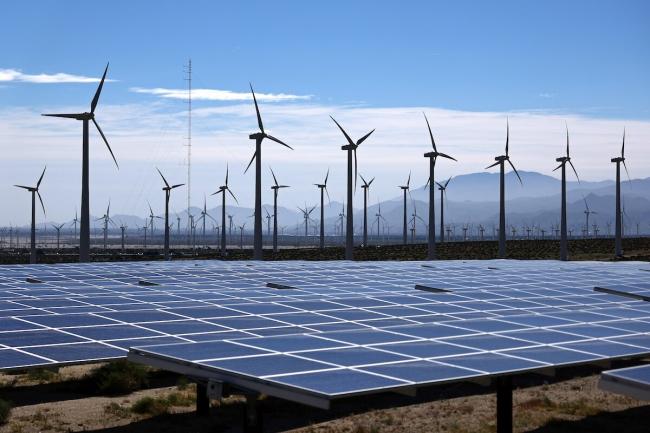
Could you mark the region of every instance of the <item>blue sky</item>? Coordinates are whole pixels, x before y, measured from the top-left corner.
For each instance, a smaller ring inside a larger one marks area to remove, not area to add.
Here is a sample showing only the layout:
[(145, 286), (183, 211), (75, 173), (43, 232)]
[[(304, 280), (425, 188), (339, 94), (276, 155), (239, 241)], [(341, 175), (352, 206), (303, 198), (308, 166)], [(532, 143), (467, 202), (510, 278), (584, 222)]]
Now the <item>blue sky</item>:
[[(96, 83), (37, 83), (33, 75), (71, 74), (79, 80), (99, 77), (106, 62), (111, 61), (109, 76), (97, 115), (123, 167), (118, 174), (112, 171), (108, 155), (94, 135), (92, 172), (96, 197), (90, 211), (99, 214), (109, 197), (128, 197), (114, 204), (118, 211), (135, 213), (146, 199), (155, 199), (158, 187), (153, 165), (161, 166), (172, 177), (184, 179), (184, 138), (183, 65), (191, 56), (194, 67), (194, 88), (206, 89), (205, 98), (195, 100), (196, 172), (194, 196), (199, 197), (221, 182), (226, 161), (231, 163), (244, 205), (252, 199), (252, 179), (241, 174), (252, 152), (245, 135), (255, 129), (254, 112), (246, 94), (249, 80), (262, 95), (261, 109), (267, 126), (275, 136), (292, 140), (297, 152), (290, 154), (270, 146), (264, 163), (276, 165), (294, 187), (286, 199), (301, 206), (313, 191), (298, 185), (311, 185), (329, 165), (343, 176), (341, 138), (327, 117), (336, 114), (354, 136), (379, 128), (360, 155), (362, 173), (386, 175), (377, 181), (377, 198), (394, 196), (392, 189), (413, 168), (415, 181), (425, 183), (426, 165), (419, 160), (428, 143), (420, 111), (427, 111), (439, 142), (448, 152), (459, 156), (460, 164), (451, 169), (441, 167), (441, 176), (480, 171), (502, 147), (506, 115), (511, 117), (513, 151), (519, 156), (519, 169), (552, 172), (554, 152), (543, 165), (534, 153), (553, 144), (560, 153), (566, 120), (575, 136), (575, 160), (587, 179), (611, 178), (609, 159), (617, 150), (623, 126), (628, 128), (630, 152), (644, 159), (629, 165), (634, 176), (646, 177), (650, 161), (644, 150), (650, 136), (650, 3), (646, 1), (512, 1), (400, 2), (372, 1), (286, 2), (142, 1), (80, 2), (25, 1), (3, 3), (0, 40), (4, 41), (0, 61), (0, 142), (10, 166), (0, 171), (0, 195), (25, 201), (10, 185), (36, 178), (47, 162), (53, 218), (63, 219), (77, 203), (80, 125), (73, 122), (43, 120), (38, 113), (49, 110), (86, 110)], [(342, 197), (344, 181), (334, 173), (333, 195)], [(412, 150), (412, 159), (393, 149), (394, 145)], [(173, 204), (183, 207), (180, 197)]]

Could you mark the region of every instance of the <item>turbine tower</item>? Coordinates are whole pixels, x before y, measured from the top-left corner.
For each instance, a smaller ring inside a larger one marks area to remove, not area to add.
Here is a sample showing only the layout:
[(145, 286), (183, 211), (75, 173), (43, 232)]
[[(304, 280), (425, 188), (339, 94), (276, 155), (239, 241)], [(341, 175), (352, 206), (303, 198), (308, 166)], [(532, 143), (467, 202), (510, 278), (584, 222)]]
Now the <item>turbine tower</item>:
[(435, 196), (435, 178), (434, 174), (435, 170), (435, 165), (438, 157), (449, 159), (454, 161), (458, 161), (456, 159), (446, 154), (437, 151), (437, 148), (435, 142), (426, 114), (423, 113), (428, 129), (433, 150), (424, 154), (424, 157), (429, 159), (429, 178), (427, 182), (429, 186), (429, 210), (428, 239), (427, 260), (434, 260), (436, 257), (435, 232), (435, 206), (434, 202)]
[(170, 260), (169, 252), (169, 248), (170, 244), (169, 239), (170, 235), (169, 220), (169, 203), (171, 191), (172, 190), (179, 187), (185, 184), (180, 184), (170, 185), (165, 178), (161, 172), (158, 168), (156, 168), (162, 179), (165, 185), (162, 189), (165, 193), (165, 218), (164, 251), (164, 256), (165, 260)]
[(56, 230), (57, 236), (57, 252), (59, 251), (60, 247), (60, 234), (61, 230), (65, 225), (65, 223), (63, 223), (59, 225), (52, 224), (52, 227)]
[(615, 253), (616, 257), (620, 257), (623, 255), (622, 244), (622, 214), (621, 209), (620, 166), (622, 162), (629, 180), (630, 179), (626, 164), (625, 163), (624, 151), (625, 145), (625, 128), (624, 130), (620, 157), (611, 158), (611, 162), (616, 164), (616, 198), (615, 231)]
[(345, 260), (353, 260), (354, 237), (353, 214), (353, 185), (352, 181), (353, 175), (353, 158), (354, 160), (354, 186), (356, 189), (357, 175), (357, 158), (356, 153), (357, 149), (374, 131), (374, 129), (362, 137), (355, 143), (337, 121), (331, 116), (330, 116), (346, 138), (348, 144), (341, 147), (341, 149), (347, 151), (347, 209), (346, 232), (346, 239)]
[(35, 187), (31, 187), (20, 185), (13, 185), (16, 187), (24, 189), (31, 193), (31, 235), (30, 258), (30, 264), (35, 264), (37, 260), (36, 249), (36, 196), (38, 196), (40, 203), (41, 203), (44, 215), (46, 214), (43, 202), (39, 190), (40, 185), (44, 176), (46, 170), (46, 166), (39, 178)]
[(308, 235), (308, 221), (309, 223), (311, 213), (312, 213), (316, 206), (314, 206), (310, 209), (305, 205), (304, 209), (299, 207), (297, 208), (301, 211), (303, 215), (305, 226), (305, 236), (307, 239)]
[[(223, 256), (226, 252), (226, 234), (225, 230), (226, 224), (225, 225), (226, 211), (226, 192), (228, 192), (233, 198), (238, 205), (237, 199), (229, 188), (228, 183), (229, 173), (228, 164), (225, 179), (225, 184), (219, 187), (219, 190), (210, 195), (216, 195), (222, 193), (222, 207), (221, 236), (221, 253)], [(230, 227), (232, 228), (232, 216), (228, 215), (230, 223)]]
[(589, 233), (589, 221), (590, 215), (595, 214), (597, 214), (597, 212), (590, 209), (586, 200), (586, 198), (583, 198), (585, 205), (585, 210), (584, 212), (586, 220), (585, 227), (585, 238), (588, 237)]
[(444, 199), (446, 196), (446, 189), (451, 179), (451, 177), (443, 184), (445, 185), (435, 182), (438, 186), (440, 193), (440, 202), (441, 200), (440, 209), (441, 209), (440, 216), (440, 239), (441, 243), (444, 242), (445, 237), (444, 236)]
[(327, 190), (327, 183), (329, 175), (329, 167), (328, 169), (323, 184), (313, 184), (318, 187), (320, 191), (320, 226), (319, 247), (322, 251), (324, 248), (324, 226), (325, 228), (324, 219), (324, 194), (327, 194), (328, 202), (330, 202), (330, 198), (329, 194)]
[(406, 185), (398, 186), (403, 192), (403, 244), (406, 245), (407, 243), (407, 191), (410, 195), (410, 183), (411, 173), (409, 173), (408, 179)]
[(495, 163), (485, 168), (488, 169), (498, 165), (500, 168), (500, 203), (499, 234), (499, 241), (498, 258), (506, 258), (506, 233), (505, 210), (505, 165), (506, 161), (510, 165), (517, 176), (521, 184), (524, 185), (514, 165), (511, 161), (509, 155), (509, 122), (507, 122), (507, 133), (505, 149), (505, 155), (495, 157)]
[(368, 245), (367, 217), (367, 209), (368, 191), (370, 186), (373, 182), (375, 178), (373, 177), (368, 183), (360, 174), (363, 184), (361, 187), (363, 191), (363, 243), (364, 247)]
[(218, 222), (207, 212), (207, 201), (204, 195), (204, 206), (197, 221), (197, 222), (201, 221), (202, 223), (202, 235), (204, 246), (205, 249), (207, 247), (206, 236), (206, 219), (209, 218), (214, 222)]
[(276, 177), (272, 169), (270, 168), (273, 178), (274, 184), (271, 188), (273, 191), (274, 202), (273, 213), (273, 251), (276, 252), (278, 251), (278, 245), (277, 238), (278, 234), (277, 215), (277, 200), (279, 189), (284, 188), (288, 188), (288, 185), (279, 185)]
[(567, 227), (567, 214), (566, 191), (566, 164), (568, 163), (573, 170), (579, 183), (580, 180), (577, 172), (571, 160), (570, 153), (568, 125), (566, 128), (566, 155), (561, 157), (556, 158), (556, 162), (561, 163), (553, 170), (555, 171), (561, 168), (561, 205), (560, 244), (560, 260), (564, 261), (568, 260), (568, 250)]
[(102, 130), (95, 119), (95, 112), (107, 73), (108, 67), (108, 63), (91, 103), (90, 112), (67, 114), (43, 114), (43, 116), (67, 118), (75, 119), (83, 122), (82, 130), (83, 134), (82, 143), (82, 182), (81, 205), (80, 232), (79, 257), (79, 262), (86, 262), (90, 261), (90, 226), (89, 195), (89, 122), (92, 121), (107, 147), (118, 170), (119, 166), (111, 148)]
[(249, 135), (249, 139), (255, 140), (256, 144), (255, 152), (252, 157), (244, 173), (246, 174), (254, 159), (256, 163), (255, 171), (256, 175), (255, 186), (255, 203), (254, 226), (254, 260), (263, 260), (262, 225), (261, 182), (261, 166), (262, 158), (261, 154), (262, 146), (261, 148), (262, 141), (266, 138), (282, 145), (292, 150), (293, 148), (280, 140), (266, 133), (264, 130), (263, 124), (256, 98), (251, 84), (250, 86), (254, 101), (257, 116), (258, 124), (260, 131)]

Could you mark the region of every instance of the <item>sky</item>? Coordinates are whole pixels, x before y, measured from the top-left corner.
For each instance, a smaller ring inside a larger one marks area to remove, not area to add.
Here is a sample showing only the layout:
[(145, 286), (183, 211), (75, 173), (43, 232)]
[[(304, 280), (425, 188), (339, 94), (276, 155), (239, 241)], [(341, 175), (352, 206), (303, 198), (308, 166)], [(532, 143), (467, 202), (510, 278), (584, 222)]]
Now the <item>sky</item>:
[[(248, 83), (254, 84), (267, 131), (294, 147), (294, 152), (268, 141), (263, 146), (265, 204), (271, 202), (269, 165), (280, 181), (293, 187), (282, 191), (281, 204), (291, 208), (317, 202), (318, 191), (315, 186), (331, 168), (329, 190), (333, 200), (343, 201), (345, 184), (344, 138), (329, 118), (332, 114), (355, 139), (375, 128), (373, 135), (359, 148), (359, 172), (377, 179), (371, 189), (371, 202), (393, 198), (411, 170), (415, 186), (426, 183), (428, 165), (422, 156), (430, 147), (423, 111), (428, 115), (439, 150), (457, 157), (458, 163), (443, 161), (436, 170), (440, 177), (483, 171), (504, 148), (506, 117), (510, 123), (511, 155), (518, 169), (553, 175), (554, 159), (562, 154), (567, 125), (571, 134), (572, 156), (583, 180), (612, 179), (614, 172), (609, 159), (619, 152), (623, 127), (627, 133), (626, 152), (632, 177), (650, 177), (650, 22), (650, 5), (647, 1), (443, 2), (433, 1), (225, 2), (203, 1), (113, 1), (106, 3), (40, 1), (4, 2), (0, 28), (0, 195), (7, 204), (0, 213), (0, 225), (27, 222), (30, 196), (12, 184), (34, 184), (46, 164), (48, 168), (41, 188), (49, 221), (68, 221), (80, 205), (81, 123), (74, 120), (41, 118), (43, 112), (86, 112), (107, 61), (111, 64), (96, 115), (121, 166), (117, 171), (98, 134), (91, 132), (91, 213), (101, 216), (110, 200), (112, 213), (147, 214), (147, 200), (160, 213), (164, 198), (155, 166), (173, 183), (187, 182), (187, 97), (186, 64), (193, 60), (192, 205), (202, 206), (205, 195), (211, 208), (219, 202), (209, 195), (222, 184), (227, 163), (230, 168), (230, 183), (241, 204), (253, 207), (254, 173), (243, 173), (255, 146), (247, 137), (257, 129)], [(188, 190), (181, 187), (172, 194), (172, 210), (185, 208)]]

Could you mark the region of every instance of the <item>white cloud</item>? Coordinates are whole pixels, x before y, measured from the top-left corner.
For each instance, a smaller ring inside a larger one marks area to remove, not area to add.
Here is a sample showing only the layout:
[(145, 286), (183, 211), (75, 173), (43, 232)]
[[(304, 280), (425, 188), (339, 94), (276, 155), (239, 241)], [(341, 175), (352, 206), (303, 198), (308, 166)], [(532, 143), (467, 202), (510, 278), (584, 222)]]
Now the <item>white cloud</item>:
[[(16, 69), (0, 69), (0, 82), (22, 82), (42, 84), (73, 83), (92, 83), (99, 82), (100, 78), (89, 77), (85, 76), (63, 73), (47, 74), (43, 73), (39, 74), (28, 74)], [(108, 79), (105, 81), (114, 81)]]
[(553, 98), (557, 95), (554, 93), (544, 92), (540, 92), (538, 96), (541, 98), (548, 99)]
[[(228, 90), (197, 88), (192, 90), (192, 99), (196, 100), (219, 101), (239, 101), (252, 100), (252, 93), (244, 92), (236, 92)], [(189, 93), (187, 89), (149, 88), (134, 87), (130, 89), (133, 92), (153, 95), (168, 99), (180, 99), (184, 100), (188, 99)], [(311, 99), (313, 95), (297, 95), (281, 93), (276, 94), (270, 93), (256, 93), (256, 98), (260, 101), (276, 102), (280, 101), (307, 100)]]

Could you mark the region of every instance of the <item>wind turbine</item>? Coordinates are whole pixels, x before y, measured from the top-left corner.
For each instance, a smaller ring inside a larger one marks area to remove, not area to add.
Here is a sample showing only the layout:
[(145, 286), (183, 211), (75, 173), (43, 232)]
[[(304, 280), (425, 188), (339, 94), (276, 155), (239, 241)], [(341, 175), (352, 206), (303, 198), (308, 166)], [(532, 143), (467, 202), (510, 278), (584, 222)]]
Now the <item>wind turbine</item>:
[(240, 227), (239, 225), (240, 233), (240, 249), (243, 249), (243, 232), (245, 228), (246, 223), (244, 222)]
[(314, 206), (310, 209), (309, 210), (306, 204), (304, 209), (299, 207), (297, 208), (302, 212), (303, 216), (305, 225), (305, 236), (307, 239), (308, 235), (308, 221), (309, 223), (311, 213), (312, 213), (316, 206)]
[(622, 162), (629, 180), (631, 182), (625, 161), (624, 153), (625, 143), (625, 128), (624, 130), (620, 157), (611, 158), (611, 162), (616, 164), (616, 199), (615, 234), (615, 255), (620, 258), (623, 254), (622, 247), (622, 219), (621, 204), (620, 171), (620, 166)]
[(60, 244), (61, 238), (61, 230), (65, 224), (64, 222), (63, 224), (59, 224), (58, 227), (56, 224), (52, 224), (52, 229), (53, 227), (55, 231), (56, 229), (56, 249), (58, 253), (61, 243)]
[(96, 219), (96, 221), (103, 220), (103, 245), (105, 251), (107, 249), (107, 245), (108, 225), (110, 223), (114, 225), (115, 225), (114, 221), (110, 218), (110, 201), (109, 201), (106, 212), (102, 217)]
[(128, 228), (128, 226), (122, 222), (119, 228), (120, 228), (121, 232), (121, 248), (123, 254), (125, 251), (125, 233)]
[(324, 248), (324, 226), (325, 228), (324, 219), (324, 194), (327, 194), (328, 202), (330, 202), (330, 197), (327, 188), (327, 183), (329, 175), (329, 167), (328, 169), (323, 184), (314, 184), (320, 191), (320, 226), (319, 247), (322, 251)]
[(585, 205), (585, 210), (584, 212), (586, 220), (585, 227), (585, 237), (588, 237), (589, 233), (589, 221), (590, 215), (595, 214), (597, 214), (597, 212), (590, 209), (586, 200), (586, 198), (583, 198)]
[(82, 182), (81, 205), (80, 234), (79, 257), (80, 262), (86, 262), (90, 261), (90, 222), (89, 199), (89, 122), (92, 121), (100, 134), (108, 149), (118, 170), (119, 166), (111, 148), (102, 130), (95, 119), (95, 112), (107, 73), (108, 67), (108, 63), (104, 72), (95, 94), (91, 102), (90, 112), (67, 114), (43, 114), (43, 116), (75, 119), (83, 122), (82, 131), (83, 135), (82, 142)]
[(416, 231), (416, 226), (417, 220), (420, 220), (426, 227), (426, 222), (419, 216), (417, 214), (417, 210), (415, 201), (412, 201), (413, 208), (413, 212), (411, 221), (412, 225), (411, 234), (411, 242), (414, 243)]
[(31, 193), (31, 237), (30, 260), (30, 264), (35, 264), (37, 260), (36, 251), (36, 196), (38, 196), (40, 203), (41, 203), (44, 215), (46, 214), (43, 202), (39, 190), (40, 185), (44, 176), (46, 170), (46, 166), (39, 178), (35, 187), (31, 187), (20, 185), (13, 185), (16, 187), (24, 189)]
[(444, 242), (445, 237), (444, 236), (444, 199), (446, 195), (446, 189), (451, 179), (451, 177), (446, 181), (445, 181), (444, 185), (439, 183), (440, 182), (435, 182), (438, 186), (440, 193), (440, 203), (441, 201), (440, 208), (441, 209), (440, 216), (440, 239), (441, 243)]
[(376, 220), (377, 226), (377, 235), (378, 241), (379, 243), (380, 233), (380, 220), (385, 221), (385, 218), (382, 216), (381, 211), (381, 203), (378, 203), (378, 211), (375, 215), (375, 217), (378, 219)]
[(361, 187), (363, 191), (363, 245), (366, 246), (368, 245), (367, 221), (367, 207), (368, 191), (370, 186), (373, 182), (375, 178), (373, 177), (368, 183), (360, 174), (363, 184)]
[(352, 181), (353, 175), (353, 159), (354, 161), (354, 185), (356, 189), (357, 175), (357, 158), (356, 153), (357, 149), (374, 131), (374, 129), (359, 139), (355, 143), (337, 121), (331, 116), (330, 116), (346, 138), (348, 144), (341, 147), (341, 149), (347, 151), (347, 210), (346, 233), (346, 239), (345, 260), (353, 260), (354, 236), (353, 213), (353, 185)]
[(263, 256), (262, 228), (261, 179), (261, 165), (262, 159), (261, 154), (262, 146), (261, 148), (262, 141), (266, 138), (282, 145), (292, 150), (293, 148), (280, 140), (266, 133), (264, 129), (259, 109), (253, 89), (251, 84), (250, 86), (254, 101), (257, 116), (258, 124), (260, 131), (249, 135), (249, 139), (255, 140), (256, 144), (256, 149), (244, 173), (246, 174), (254, 159), (256, 163), (255, 171), (256, 175), (255, 192), (255, 205), (254, 228), (254, 260), (262, 260)]
[[(228, 164), (225, 179), (225, 184), (219, 187), (218, 191), (214, 192), (212, 195), (222, 194), (222, 205), (221, 238), (221, 253), (225, 255), (226, 249), (226, 236), (225, 231), (226, 223), (225, 225), (226, 213), (226, 192), (228, 192), (233, 198), (238, 205), (237, 199), (229, 188), (228, 184), (229, 172)], [(228, 215), (230, 223), (230, 231), (232, 228), (232, 216)]]
[(403, 244), (406, 245), (407, 243), (407, 191), (410, 195), (410, 182), (411, 174), (410, 171), (406, 185), (398, 186), (403, 192)]
[(206, 219), (209, 218), (214, 222), (218, 222), (207, 212), (207, 201), (205, 197), (204, 198), (204, 206), (197, 221), (202, 221), (202, 235), (204, 246), (204, 248), (207, 247), (206, 238)]
[[(165, 260), (169, 260), (170, 256), (169, 255), (169, 239), (170, 235), (169, 220), (169, 203), (171, 191), (172, 190), (179, 187), (185, 184), (180, 184), (170, 185), (164, 176), (158, 168), (156, 168), (163, 181), (165, 185), (162, 189), (165, 194), (165, 215), (164, 219), (165, 223), (164, 242), (164, 256)], [(152, 219), (152, 234), (153, 232), (153, 217)], [(153, 213), (151, 210), (151, 216)]]
[(517, 176), (521, 184), (524, 185), (514, 165), (511, 161), (509, 155), (509, 123), (507, 120), (507, 133), (505, 149), (505, 155), (495, 157), (495, 163), (485, 168), (488, 169), (498, 165), (500, 168), (500, 207), (499, 230), (498, 236), (499, 236), (498, 258), (506, 258), (506, 233), (505, 210), (505, 165), (506, 161), (510, 165)]
[(437, 151), (437, 148), (435, 142), (426, 114), (423, 113), (428, 129), (433, 150), (424, 154), (424, 157), (429, 159), (429, 177), (427, 184), (430, 186), (429, 191), (429, 213), (428, 217), (429, 221), (428, 228), (428, 239), (427, 260), (433, 260), (436, 258), (435, 231), (435, 185), (434, 187), (435, 179), (435, 165), (438, 157), (449, 159), (454, 161), (458, 161), (456, 159), (446, 154)]
[(266, 214), (267, 224), (267, 237), (270, 236), (271, 232), (271, 224), (270, 224), (272, 217), (267, 208), (265, 206), (264, 210)]
[(276, 177), (272, 169), (270, 168), (273, 178), (274, 184), (271, 188), (273, 191), (274, 202), (273, 213), (273, 251), (276, 252), (278, 251), (277, 233), (278, 229), (277, 220), (277, 200), (279, 189), (284, 188), (288, 188), (288, 185), (279, 185)]
[(75, 211), (75, 216), (72, 222), (72, 223), (74, 226), (74, 235), (75, 243), (77, 240), (77, 224), (79, 220), (78, 218), (77, 211)]
[(574, 172), (578, 181), (580, 181), (577, 171), (571, 161), (570, 153), (569, 138), (568, 126), (566, 126), (566, 155), (561, 157), (556, 158), (556, 162), (561, 163), (553, 170), (555, 171), (561, 168), (561, 212), (560, 235), (560, 260), (564, 261), (568, 260), (568, 250), (567, 227), (567, 214), (566, 191), (566, 163), (570, 165)]
[(162, 219), (162, 217), (158, 216), (155, 215), (149, 202), (147, 201), (150, 211), (149, 217), (150, 221), (150, 234), (153, 241), (154, 231), (154, 223), (155, 219)]

